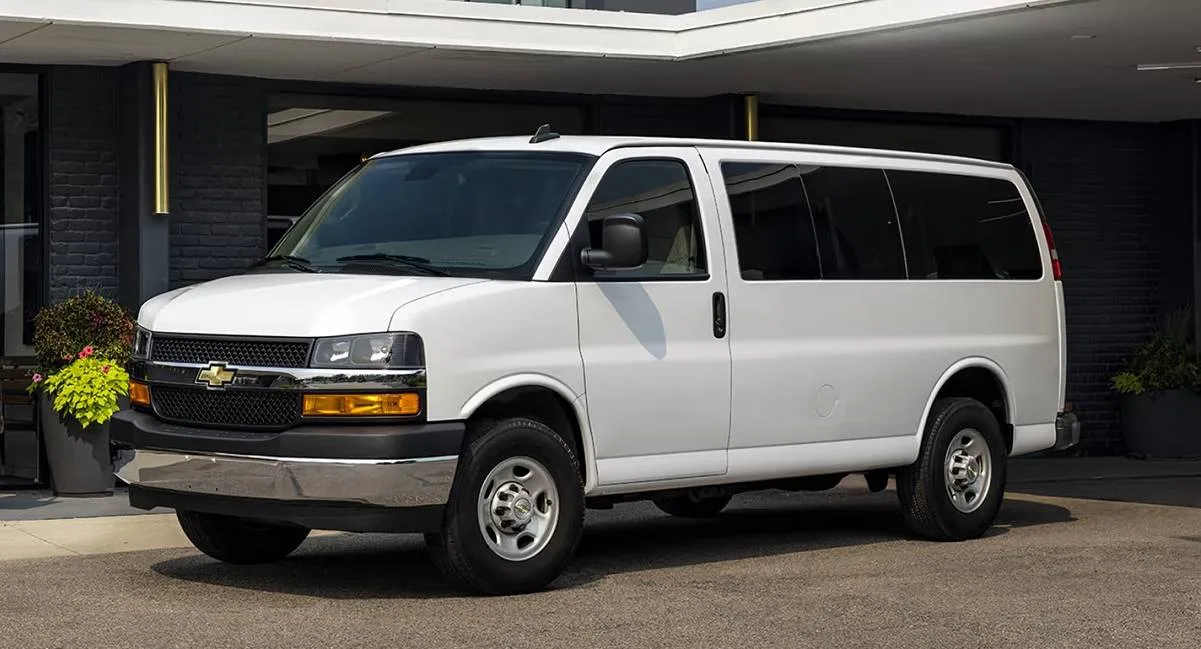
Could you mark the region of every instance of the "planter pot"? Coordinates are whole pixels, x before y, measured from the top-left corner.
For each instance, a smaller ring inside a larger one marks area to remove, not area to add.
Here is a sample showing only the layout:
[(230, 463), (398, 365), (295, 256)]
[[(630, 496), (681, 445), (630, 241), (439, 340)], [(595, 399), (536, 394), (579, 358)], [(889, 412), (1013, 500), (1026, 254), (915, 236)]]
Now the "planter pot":
[(1133, 455), (1149, 458), (1201, 458), (1201, 395), (1189, 390), (1171, 390), (1141, 395), (1123, 395), (1120, 400), (1121, 421), (1124, 440), (1127, 452)]
[(51, 488), (56, 495), (69, 496), (96, 496), (109, 495), (113, 492), (114, 478), (110, 452), (108, 424), (88, 426), (85, 430), (75, 419), (62, 417), (50, 407), (49, 400), (43, 395), (39, 400), (45, 448), (50, 471)]

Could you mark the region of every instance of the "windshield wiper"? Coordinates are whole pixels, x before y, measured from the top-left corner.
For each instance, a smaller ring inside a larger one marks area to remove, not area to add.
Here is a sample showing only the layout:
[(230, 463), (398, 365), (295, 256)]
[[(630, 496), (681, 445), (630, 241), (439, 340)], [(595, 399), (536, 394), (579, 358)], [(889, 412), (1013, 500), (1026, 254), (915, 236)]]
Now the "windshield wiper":
[(310, 261), (302, 257), (287, 255), (273, 255), (261, 259), (255, 262), (251, 267), (256, 267), (279, 261), (284, 262), (290, 268), (304, 272), (318, 273), (322, 272), (314, 266)]
[(340, 263), (360, 261), (380, 261), (393, 263), (418, 270), (434, 276), (450, 276), (450, 273), (431, 264), (429, 259), (415, 256), (380, 253), (371, 253), (346, 256), (335, 259)]

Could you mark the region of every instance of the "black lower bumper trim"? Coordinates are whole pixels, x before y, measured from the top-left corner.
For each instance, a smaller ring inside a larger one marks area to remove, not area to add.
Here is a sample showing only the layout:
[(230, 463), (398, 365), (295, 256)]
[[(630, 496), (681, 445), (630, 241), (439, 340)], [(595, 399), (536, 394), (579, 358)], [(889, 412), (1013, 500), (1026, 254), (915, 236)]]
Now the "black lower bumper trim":
[(1074, 447), (1079, 444), (1081, 435), (1081, 423), (1077, 415), (1073, 412), (1066, 412), (1058, 414), (1055, 425), (1056, 439), (1054, 450), (1066, 450)]
[(424, 423), (303, 426), (280, 432), (252, 432), (190, 427), (162, 422), (151, 414), (132, 410), (125, 410), (116, 414), (110, 422), (110, 437), (116, 445), (136, 448), (198, 453), (220, 453), (295, 458), (386, 459), (454, 456), (459, 453), (465, 431), (465, 423), (460, 421)]
[(364, 506), (353, 503), (335, 504), (294, 503), (259, 499), (201, 495), (138, 487), (131, 485), (128, 490), (130, 505), (146, 511), (159, 507), (232, 516), (279, 524), (289, 524), (316, 530), (387, 533), (413, 533), (436, 532), (441, 529), (444, 506), (431, 506), (404, 508), (389, 508)]

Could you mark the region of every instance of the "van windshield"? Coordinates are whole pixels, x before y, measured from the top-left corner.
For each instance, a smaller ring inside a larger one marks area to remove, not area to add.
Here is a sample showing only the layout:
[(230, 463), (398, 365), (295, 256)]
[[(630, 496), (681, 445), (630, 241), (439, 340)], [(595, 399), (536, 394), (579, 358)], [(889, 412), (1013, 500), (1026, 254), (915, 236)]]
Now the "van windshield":
[(593, 158), (569, 153), (490, 152), (485, 151), (399, 155), (374, 159), (352, 172), (316, 201), (282, 238), (260, 266), (290, 268), (320, 272), (478, 277), (501, 279), (529, 279), (542, 252), (561, 220)]

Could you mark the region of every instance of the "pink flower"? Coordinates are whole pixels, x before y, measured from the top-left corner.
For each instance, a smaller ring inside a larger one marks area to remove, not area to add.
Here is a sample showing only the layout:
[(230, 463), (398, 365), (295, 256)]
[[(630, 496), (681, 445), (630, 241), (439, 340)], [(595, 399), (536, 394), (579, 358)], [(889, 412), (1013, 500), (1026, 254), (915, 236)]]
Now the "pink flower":
[(32, 379), (34, 383), (40, 383), (43, 379), (44, 378), (42, 374), (38, 373), (34, 373), (32, 376)]
[(94, 348), (90, 345), (84, 347), (82, 351), (78, 354), (81, 359), (90, 357), (94, 352)]
[(69, 361), (73, 359), (74, 358), (70, 355), (64, 355), (63, 358), (64, 361)]
[(110, 369), (110, 365), (105, 365), (101, 367), (102, 373), (106, 374), (108, 373)]

